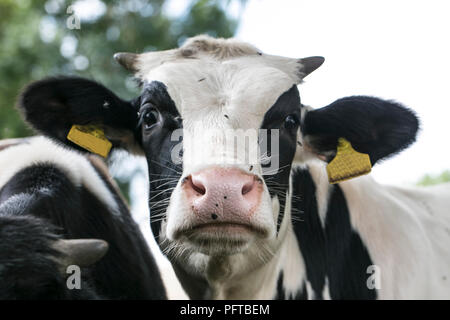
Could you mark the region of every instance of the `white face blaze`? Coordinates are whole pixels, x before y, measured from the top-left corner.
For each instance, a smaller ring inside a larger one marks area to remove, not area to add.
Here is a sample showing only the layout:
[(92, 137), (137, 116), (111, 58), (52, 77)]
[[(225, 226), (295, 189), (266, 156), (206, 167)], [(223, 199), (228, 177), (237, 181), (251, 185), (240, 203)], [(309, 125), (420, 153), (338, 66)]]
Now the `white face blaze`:
[[(283, 94), (301, 81), (303, 77), (301, 60), (262, 54), (255, 48), (247, 44), (233, 40), (214, 39), (202, 36), (189, 40), (181, 49), (141, 54), (136, 62), (137, 76), (145, 83), (159, 82), (164, 84), (182, 120), (183, 153), (181, 178), (172, 192), (166, 213), (166, 218), (162, 223), (161, 238), (176, 242), (191, 250), (192, 254), (190, 258), (197, 267), (203, 260), (207, 261), (209, 256), (239, 254), (233, 256), (235, 266), (242, 265), (243, 268), (249, 268), (249, 261), (259, 264), (265, 262), (276, 250), (282, 237), (277, 232), (283, 233), (285, 226), (277, 231), (277, 219), (281, 211), (278, 196), (271, 196), (267, 186), (263, 181), (262, 168), (259, 163), (253, 164), (237, 159), (239, 155), (219, 146), (228, 144), (224, 140), (224, 132), (242, 131), (246, 134), (254, 132), (256, 137), (267, 112)], [(244, 232), (240, 229), (223, 233), (217, 230), (183, 238), (177, 232), (194, 227), (197, 219), (187, 195), (183, 190), (184, 178), (210, 168), (231, 168), (260, 179), (262, 192), (258, 196), (257, 207), (252, 210), (245, 222), (261, 232)], [(257, 142), (246, 147), (246, 153), (259, 152)], [(290, 197), (287, 193), (286, 203), (290, 203)], [(288, 204), (284, 209), (289, 212)], [(243, 259), (242, 253), (248, 258)]]

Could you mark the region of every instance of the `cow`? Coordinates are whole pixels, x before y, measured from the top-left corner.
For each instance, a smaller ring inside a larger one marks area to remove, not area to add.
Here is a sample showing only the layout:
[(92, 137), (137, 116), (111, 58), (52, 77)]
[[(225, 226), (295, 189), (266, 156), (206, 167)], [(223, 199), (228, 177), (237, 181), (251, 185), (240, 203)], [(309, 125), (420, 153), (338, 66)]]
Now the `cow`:
[[(152, 231), (160, 246), (171, 262), (187, 294), (193, 299), (375, 299), (450, 298), (450, 216), (447, 209), (450, 205), (450, 185), (420, 189), (380, 185), (369, 175), (329, 184), (327, 167), (337, 156), (341, 141), (345, 141), (372, 166), (402, 151), (415, 142), (420, 121), (412, 110), (394, 101), (367, 96), (344, 97), (324, 107), (313, 108), (302, 103), (297, 85), (308, 75), (323, 64), (322, 56), (295, 59), (265, 54), (250, 44), (234, 39), (215, 39), (208, 36), (189, 38), (180, 48), (140, 54), (119, 53), (114, 56), (118, 62), (134, 73), (141, 86), (141, 94), (133, 100), (123, 100), (96, 81), (75, 77), (48, 78), (31, 84), (22, 95), (18, 105), (26, 120), (39, 132), (75, 149), (83, 148), (66, 138), (73, 125), (94, 125), (103, 130), (113, 149), (124, 149), (147, 158), (149, 178), (149, 201)], [(240, 149), (233, 143), (229, 140), (243, 142)]]
[(138, 227), (133, 221), (126, 203), (108, 172), (105, 163), (97, 156), (68, 149), (44, 137), (34, 137), (22, 140), (8, 140), (0, 146), (0, 279), (0, 299), (166, 299), (166, 292), (157, 265)]

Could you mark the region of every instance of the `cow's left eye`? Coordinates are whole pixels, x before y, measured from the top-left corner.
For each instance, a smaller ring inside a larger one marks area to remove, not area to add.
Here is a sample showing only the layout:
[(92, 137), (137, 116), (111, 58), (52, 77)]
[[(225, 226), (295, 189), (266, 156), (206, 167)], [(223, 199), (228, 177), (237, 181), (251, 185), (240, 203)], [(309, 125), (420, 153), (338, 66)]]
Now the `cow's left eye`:
[(298, 117), (296, 115), (292, 114), (286, 117), (284, 123), (285, 128), (289, 129), (293, 129), (297, 127), (299, 123)]
[(158, 111), (154, 109), (151, 109), (144, 114), (143, 117), (145, 128), (147, 130), (154, 126), (158, 121), (159, 117)]

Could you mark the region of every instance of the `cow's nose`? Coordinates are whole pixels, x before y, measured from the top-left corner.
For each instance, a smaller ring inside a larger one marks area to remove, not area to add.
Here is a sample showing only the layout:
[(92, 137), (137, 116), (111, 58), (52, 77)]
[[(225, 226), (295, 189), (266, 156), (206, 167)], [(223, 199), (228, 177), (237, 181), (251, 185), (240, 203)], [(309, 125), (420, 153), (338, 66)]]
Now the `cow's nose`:
[(189, 204), (194, 214), (203, 222), (221, 219), (225, 221), (245, 222), (249, 220), (252, 215), (258, 207), (263, 189), (262, 181), (255, 175), (246, 173), (239, 169), (233, 168), (209, 168), (187, 177), (183, 185)]

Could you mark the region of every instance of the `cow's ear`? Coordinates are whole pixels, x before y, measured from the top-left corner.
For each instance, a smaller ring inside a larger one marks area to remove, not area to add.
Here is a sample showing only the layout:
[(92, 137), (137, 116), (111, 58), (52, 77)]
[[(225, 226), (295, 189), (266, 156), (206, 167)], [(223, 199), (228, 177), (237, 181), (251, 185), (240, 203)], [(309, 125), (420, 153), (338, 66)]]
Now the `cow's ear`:
[(112, 144), (112, 148), (122, 148), (137, 152), (135, 133), (137, 122), (137, 108), (130, 102), (121, 99), (101, 84), (90, 80), (76, 77), (59, 77), (57, 78), (49, 78), (35, 82), (26, 87), (20, 97), (17, 105), (27, 122), (40, 133), (60, 141), (74, 148), (85, 151), (85, 149), (74, 143), (67, 138), (69, 132), (74, 125), (92, 125), (103, 130), (107, 138)]
[(353, 96), (340, 99), (325, 107), (307, 112), (301, 126), (304, 143), (323, 159), (330, 161), (335, 156), (339, 137), (348, 140), (356, 151), (368, 154), (373, 165), (379, 160), (393, 155), (403, 150), (415, 141), (417, 132), (419, 128), (419, 122), (414, 112), (398, 103), (367, 96)]

